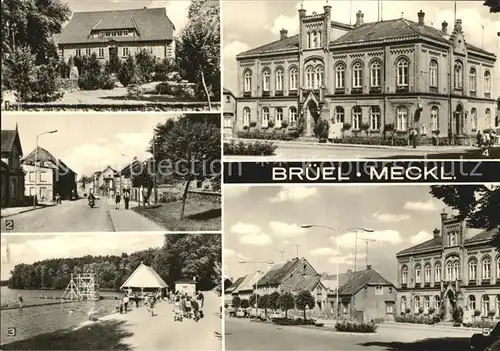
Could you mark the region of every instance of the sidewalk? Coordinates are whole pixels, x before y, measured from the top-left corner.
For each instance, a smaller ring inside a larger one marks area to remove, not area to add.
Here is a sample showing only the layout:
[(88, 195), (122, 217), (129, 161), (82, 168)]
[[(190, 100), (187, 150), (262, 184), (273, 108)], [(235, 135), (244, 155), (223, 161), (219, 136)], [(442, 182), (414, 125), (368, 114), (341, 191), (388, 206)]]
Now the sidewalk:
[(0, 218), (4, 218), (16, 215), (21, 213), (28, 212), (41, 209), (48, 207), (55, 206), (55, 204), (51, 202), (47, 203), (39, 203), (36, 207), (30, 206), (18, 207), (14, 207), (2, 208), (0, 211)]
[(158, 225), (150, 220), (131, 210), (131, 208), (137, 206), (137, 202), (129, 202), (129, 210), (125, 210), (123, 201), (120, 205), (120, 209), (118, 211), (115, 207), (115, 203), (113, 199), (107, 199), (107, 203), (112, 223), (116, 232), (130, 231), (135, 232), (155, 231), (164, 232), (166, 231), (166, 229)]

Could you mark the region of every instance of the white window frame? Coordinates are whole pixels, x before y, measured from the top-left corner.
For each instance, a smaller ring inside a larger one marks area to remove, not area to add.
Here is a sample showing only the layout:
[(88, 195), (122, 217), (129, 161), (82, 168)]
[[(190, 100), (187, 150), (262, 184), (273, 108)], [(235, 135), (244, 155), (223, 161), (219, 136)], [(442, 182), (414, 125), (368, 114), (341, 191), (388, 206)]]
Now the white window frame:
[(362, 88), (363, 80), (363, 66), (361, 62), (356, 62), (353, 66), (352, 84), (352, 88)]
[(252, 86), (252, 73), (250, 70), (246, 70), (244, 74), (244, 92), (246, 93), (251, 92)]
[(352, 110), (352, 129), (357, 130), (359, 130), (361, 125), (362, 119), (362, 108), (358, 106), (354, 106)]
[(472, 258), (469, 262), (469, 280), (476, 280), (477, 278), (477, 260), (474, 258)]
[(277, 128), (281, 128), (283, 120), (283, 110), (281, 107), (277, 107), (275, 110), (275, 127)]
[(477, 129), (477, 110), (476, 108), (472, 108), (471, 111), (471, 127), (472, 131), (478, 130)]
[(469, 73), (469, 91), (472, 92), (476, 92), (477, 88), (477, 72), (475, 68), (473, 67), (471, 67)]
[(82, 57), (81, 49), (76, 49), (75, 52), (75, 57)]
[(488, 295), (483, 295), (481, 298), (481, 303), (482, 315), (486, 317), (487, 316), (490, 309), (490, 299)]
[(380, 107), (376, 106), (375, 106), (370, 109), (370, 130), (380, 130), (381, 126), (381, 111)]
[(381, 63), (377, 60), (371, 64), (370, 71), (370, 86), (373, 87), (380, 87), (381, 85)]
[(270, 90), (270, 70), (267, 68), (263, 70), (262, 77), (262, 83), (263, 91), (265, 92), (269, 92)]
[(417, 284), (421, 283), (422, 278), (421, 275), (421, 268), (420, 264), (419, 264), (415, 266), (415, 283)]
[(262, 114), (261, 121), (261, 125), (263, 128), (267, 128), (269, 123), (270, 112), (268, 107), (263, 107), (261, 113)]
[(122, 47), (122, 57), (126, 58), (127, 57), (129, 56), (130, 52), (129, 48), (127, 47)]
[(489, 257), (485, 257), (482, 261), (482, 279), (490, 279), (491, 277), (491, 260)]
[(297, 67), (292, 67), (290, 70), (290, 85), (289, 90), (290, 90), (294, 91), (298, 89), (298, 71)]
[(100, 58), (104, 58), (105, 56), (105, 49), (103, 48), (99, 48), (98, 51), (98, 57)]
[(315, 73), (314, 86), (317, 90), (323, 86), (324, 82), (324, 70), (322, 65), (318, 65), (315, 69)]
[(453, 281), (453, 263), (450, 261), (446, 263), (446, 281)]
[(405, 87), (409, 86), (409, 63), (408, 59), (404, 58), (400, 58), (397, 63), (397, 86), (400, 87)]
[(283, 91), (284, 89), (284, 76), (283, 67), (282, 69), (281, 67), (276, 70), (276, 86), (275, 90), (278, 91)]
[(306, 67), (306, 88), (311, 89), (315, 88), (314, 87), (314, 76), (315, 74), (313, 66), (309, 65), (310, 66)]
[(408, 127), (408, 117), (409, 112), (407, 107), (405, 106), (398, 106), (396, 110), (396, 130), (399, 131), (407, 131)]
[(467, 305), (468, 307), (472, 312), (476, 310), (476, 300), (474, 295), (469, 295), (467, 300)]
[(290, 126), (294, 126), (297, 124), (298, 120), (297, 108), (293, 106), (289, 108), (289, 118)]
[(248, 127), (250, 126), (251, 118), (251, 111), (249, 107), (245, 107), (243, 110), (243, 125)]
[(431, 107), (430, 119), (431, 131), (437, 131), (439, 128), (439, 108), (436, 106), (432, 106), (434, 107)]
[(402, 284), (407, 284), (408, 282), (408, 267), (406, 266), (404, 266), (401, 271), (401, 280)]
[(432, 59), (429, 64), (429, 84), (431, 88), (437, 88), (438, 86), (438, 73), (439, 67), (438, 62), (434, 59)]
[(345, 111), (343, 107), (341, 106), (337, 106), (335, 109), (334, 122), (335, 124), (339, 123), (343, 123), (343, 122), (345, 119)]
[(485, 71), (484, 76), (484, 90), (485, 94), (491, 94), (491, 72), (489, 71)]
[(433, 298), (433, 305), (436, 310), (438, 310), (440, 308), (441, 300), (439, 296), (435, 295)]
[(440, 263), (436, 263), (434, 269), (434, 281), (436, 282), (440, 282), (441, 280), (441, 265)]
[(454, 68), (454, 88), (458, 90), (459, 90), (463, 88), (463, 64), (459, 61), (455, 61)]
[(424, 283), (430, 283), (431, 281), (431, 271), (432, 271), (430, 263), (426, 263), (424, 266)]
[(335, 87), (338, 89), (344, 89), (345, 87), (345, 67), (346, 67), (344, 63), (340, 63), (336, 65), (335, 72), (336, 72), (335, 77)]
[(89, 56), (89, 58), (92, 54), (92, 52), (91, 48), (86, 48), (85, 51), (85, 56)]
[(460, 263), (459, 261), (455, 261), (453, 265), (453, 280), (455, 280), (459, 279), (460, 275)]

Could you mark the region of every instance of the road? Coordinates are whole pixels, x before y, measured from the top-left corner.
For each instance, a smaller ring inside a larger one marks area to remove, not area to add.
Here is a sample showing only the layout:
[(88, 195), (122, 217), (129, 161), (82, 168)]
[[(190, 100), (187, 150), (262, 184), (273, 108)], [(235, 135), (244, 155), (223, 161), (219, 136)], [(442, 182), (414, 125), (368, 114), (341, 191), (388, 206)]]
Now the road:
[[(89, 207), (86, 199), (74, 201), (64, 201), (61, 205), (53, 206), (22, 213), (2, 219), (1, 228), (2, 233), (15, 232), (33, 233), (46, 232), (104, 232), (127, 231), (164, 231), (166, 230), (131, 210), (123, 210), (123, 203), (121, 210), (116, 210), (112, 204), (112, 200), (108, 199), (104, 199), (96, 200), (94, 209)], [(6, 220), (13, 220), (13, 229), (7, 231)]]
[(445, 330), (427, 327), (403, 328), (396, 325), (380, 325), (377, 334), (341, 333), (330, 331), (292, 327), (277, 326), (272, 324), (252, 322), (247, 319), (226, 318), (225, 325), (225, 350), (340, 350), (344, 351), (351, 350), (389, 350), (442, 351), (446, 350), (461, 351), (469, 350), (468, 345), (472, 331), (456, 330)]

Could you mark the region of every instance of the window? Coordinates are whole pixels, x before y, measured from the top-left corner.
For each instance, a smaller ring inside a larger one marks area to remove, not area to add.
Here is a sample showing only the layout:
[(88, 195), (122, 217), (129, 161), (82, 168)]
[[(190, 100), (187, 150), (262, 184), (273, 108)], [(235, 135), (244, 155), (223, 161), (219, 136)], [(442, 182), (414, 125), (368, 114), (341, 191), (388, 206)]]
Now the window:
[(472, 258), (469, 262), (469, 280), (476, 280), (477, 278), (477, 260), (474, 258)]
[(477, 112), (476, 108), (472, 108), (471, 111), (471, 127), (473, 131), (477, 130)]
[(455, 261), (453, 265), (453, 280), (459, 280), (460, 278), (460, 265), (459, 261)]
[(430, 123), (431, 131), (437, 131), (439, 128), (439, 112), (438, 107), (434, 106), (431, 108)]
[(457, 234), (456, 232), (452, 232), (450, 236), (450, 246), (454, 246), (457, 245)]
[(344, 109), (343, 107), (339, 106), (338, 105), (335, 109), (334, 123), (344, 123), (345, 114)]
[(496, 264), (496, 279), (500, 279), (500, 256), (498, 259), (497, 257)]
[(381, 121), (381, 111), (379, 107), (377, 106), (375, 106), (371, 108), (370, 113), (370, 129), (373, 130), (378, 130), (380, 129)]
[(276, 71), (276, 91), (282, 91), (283, 89), (283, 70), (282, 68), (278, 68)]
[(430, 283), (431, 279), (431, 267), (430, 263), (426, 263), (424, 267), (424, 282), (426, 283)]
[(415, 268), (415, 283), (419, 284), (420, 282), (421, 284), (421, 266), (419, 265), (418, 264)]
[(358, 62), (353, 65), (353, 72), (352, 87), (355, 88), (362, 88), (362, 82), (363, 68), (361, 63), (359, 62)]
[(469, 295), (468, 298), (468, 304), (467, 304), (470, 311), (472, 311), (476, 310), (476, 299), (474, 295)]
[(415, 307), (414, 305), (415, 311), (416, 312), (418, 312), (421, 306), (420, 296), (419, 298), (419, 296), (415, 296), (414, 301)]
[(430, 87), (437, 88), (438, 86), (438, 64), (436, 60), (432, 60), (430, 61), (429, 70), (429, 83)]
[(462, 74), (463, 68), (462, 64), (460, 61), (456, 61), (454, 67), (454, 88), (458, 90), (462, 89), (463, 81), (463, 72)]
[(290, 85), (289, 90), (297, 90), (298, 74), (297, 69), (298, 68), (294, 67), (290, 69)]
[(98, 51), (98, 57), (100, 58), (104, 58), (104, 48), (99, 48)]
[(336, 66), (335, 73), (335, 86), (337, 89), (341, 89), (345, 88), (345, 65), (343, 64), (339, 64)]
[(314, 69), (312, 66), (308, 66), (306, 69), (306, 87), (310, 89), (312, 89), (314, 86)]
[(471, 68), (470, 70), (469, 77), (469, 88), (470, 92), (476, 92), (477, 82), (476, 72), (475, 68)]
[(86, 49), (85, 50), (85, 55), (87, 56), (91, 56), (91, 50), (92, 49), (88, 48)]
[(488, 128), (490, 128), (491, 124), (491, 111), (488, 107), (485, 111), (485, 126)]
[(249, 127), (250, 123), (251, 114), (250, 109), (249, 107), (245, 107), (243, 110), (243, 125), (247, 127)]
[(81, 49), (76, 49), (75, 51), (75, 55), (76, 57), (80, 57), (82, 56)]
[(491, 94), (491, 73), (488, 71), (487, 70), (484, 74), (484, 90), (485, 94)]
[(491, 275), (491, 262), (490, 258), (487, 257), (483, 259), (482, 264), (482, 279), (490, 279)]
[(482, 314), (483, 316), (487, 316), (490, 309), (490, 305), (489, 296), (487, 295), (483, 295), (481, 300)]
[(380, 87), (381, 83), (381, 65), (379, 61), (376, 61), (371, 64), (370, 75), (370, 83), (371, 87)]
[(386, 305), (386, 314), (391, 314), (395, 313), (393, 311), (393, 303), (391, 302), (387, 302)]
[(294, 107), (290, 107), (289, 112), (289, 122), (291, 126), (295, 126), (297, 122), (297, 109)]
[(399, 131), (405, 131), (407, 130), (408, 116), (408, 108), (404, 106), (401, 106), (397, 108), (396, 113), (396, 129)]
[(320, 88), (323, 86), (324, 76), (324, 71), (322, 66), (317, 66), (315, 70), (315, 84), (314, 84), (316, 89)]
[(375, 295), (383, 295), (383, 287), (381, 286), (376, 286), (375, 289)]
[(397, 61), (397, 86), (400, 87), (405, 87), (409, 85), (409, 63), (407, 59), (403, 58)]
[(440, 263), (436, 263), (435, 265), (434, 272), (434, 281), (436, 282), (440, 282), (441, 280), (441, 265)]
[(342, 311), (343, 309), (343, 314), (348, 314), (348, 304), (343, 303), (343, 306)]
[(232, 126), (232, 121), (231, 117), (227, 116), (224, 119), (224, 128), (231, 128)]
[(316, 47), (321, 47), (322, 45), (322, 33), (323, 32), (319, 31), (317, 33), (317, 43)]
[(250, 70), (246, 70), (244, 74), (244, 92), (248, 93), (251, 92), (252, 86), (252, 73)]
[(226, 103), (230, 103), (231, 101), (230, 97), (228, 94), (226, 97)]
[(316, 31), (313, 31), (312, 34), (312, 46), (310, 47), (314, 48), (318, 47), (318, 40)]
[(362, 111), (361, 107), (357, 106), (352, 109), (352, 128), (355, 130), (359, 130), (362, 118)]
[(29, 172), (29, 181), (31, 182), (35, 182), (35, 172)]
[(129, 48), (127, 47), (123, 47), (122, 50), (122, 57), (126, 57), (129, 56)]
[(261, 126), (265, 128), (269, 127), (268, 126), (270, 112), (269, 114), (269, 108), (267, 107), (263, 107), (262, 110), (262, 115)]
[(311, 34), (309, 31), (307, 34), (307, 47), (310, 48), (311, 48)]
[(279, 107), (275, 109), (275, 124), (276, 128), (281, 128), (283, 120), (283, 109)]
[(401, 312), (405, 312), (406, 314), (407, 304), (407, 300), (405, 296), (402, 296), (401, 301)]
[(266, 92), (270, 91), (270, 73), (269, 69), (265, 69), (263, 72), (263, 91)]
[(453, 266), (452, 262), (448, 262), (446, 265), (446, 280), (448, 281), (452, 281), (453, 279)]
[(401, 276), (401, 280), (402, 284), (407, 284), (408, 280), (408, 270), (407, 266), (404, 266), (402, 269)]
[(440, 296), (436, 295), (437, 296), (434, 296), (433, 306), (437, 311), (440, 307), (440, 305), (441, 299), (440, 301)]
[(42, 182), (49, 182), (49, 173), (45, 171), (41, 171), (39, 174), (39, 179), (40, 177), (39, 181)]
[(424, 296), (424, 304), (423, 308), (424, 306), (424, 311), (427, 313), (430, 308), (430, 296)]

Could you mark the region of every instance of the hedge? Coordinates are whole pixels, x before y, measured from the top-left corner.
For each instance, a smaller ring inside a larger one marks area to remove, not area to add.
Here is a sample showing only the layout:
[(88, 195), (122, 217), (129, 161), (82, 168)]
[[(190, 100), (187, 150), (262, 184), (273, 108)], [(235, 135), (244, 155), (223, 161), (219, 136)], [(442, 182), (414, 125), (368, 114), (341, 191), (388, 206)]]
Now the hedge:
[(293, 140), (298, 138), (299, 136), (298, 132), (294, 131), (278, 131), (274, 130), (270, 132), (262, 132), (258, 130), (251, 130), (247, 131), (243, 131), (237, 132), (237, 138), (248, 139), (273, 140), (288, 141)]
[(338, 323), (335, 327), (337, 331), (344, 332), (365, 333), (375, 333), (377, 329), (376, 325), (372, 323), (359, 323), (343, 322), (342, 323)]
[(420, 324), (432, 325), (437, 323), (441, 320), (439, 316), (420, 316), (411, 315), (407, 316), (399, 316), (395, 318), (395, 321), (399, 323), (403, 323)]
[(232, 141), (224, 143), (224, 154), (227, 155), (253, 156), (268, 156), (273, 155), (278, 146), (266, 141), (262, 142), (261, 141), (251, 142), (245, 142), (239, 141), (239, 142), (232, 140)]
[(302, 318), (293, 319), (289, 318), (273, 318), (272, 321), (274, 324), (283, 325), (293, 326), (302, 325), (315, 325), (316, 321), (312, 319), (307, 319), (305, 320)]

